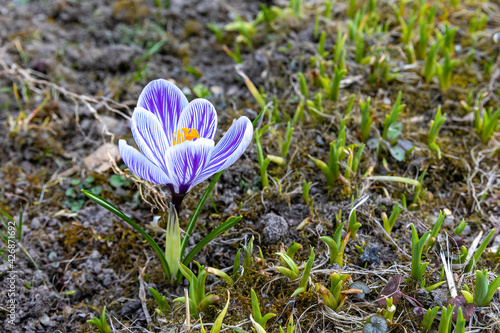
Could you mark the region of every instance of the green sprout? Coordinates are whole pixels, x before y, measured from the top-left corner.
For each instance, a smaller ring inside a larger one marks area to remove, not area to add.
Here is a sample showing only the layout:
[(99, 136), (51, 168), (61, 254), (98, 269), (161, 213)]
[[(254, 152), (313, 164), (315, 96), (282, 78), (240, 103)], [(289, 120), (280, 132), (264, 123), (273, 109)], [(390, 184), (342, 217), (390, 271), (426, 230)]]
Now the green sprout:
[(451, 29), (450, 28), (448, 24), (446, 24), (445, 27), (445, 31), (443, 35), (444, 40), (442, 49), (445, 53), (448, 52), (450, 56), (453, 55), (454, 51), (454, 43), (455, 35), (458, 29), (459, 28), (455, 27)]
[(488, 283), (487, 275), (488, 271), (487, 270), (481, 271), (476, 269), (476, 284), (474, 298), (474, 302), (476, 306), (481, 307), (488, 306), (492, 299), (496, 291), (500, 286), (500, 276), (498, 276), (490, 283)]
[(312, 246), (311, 248), (311, 252), (308, 260), (304, 268), (299, 286), (294, 292), (291, 297), (293, 297), (299, 294), (307, 291), (310, 273), (314, 262), (315, 257)]
[(311, 207), (312, 207), (313, 199), (314, 198), (310, 198), (309, 191), (310, 193), (310, 189), (313, 183), (314, 182), (306, 182), (305, 179), (302, 186), (303, 194), (303, 198), (306, 204), (307, 205)]
[(315, 288), (318, 293), (322, 298), (325, 305), (334, 311), (339, 311), (343, 305), (345, 301), (346, 297), (342, 292), (342, 290), (347, 281), (351, 277), (347, 274), (340, 274), (336, 272), (332, 272), (330, 275), (330, 289), (328, 289), (322, 285), (318, 283), (315, 284)]
[(439, 310), (439, 307), (437, 306), (433, 308), (427, 310), (420, 325), (424, 332), (428, 332), (430, 330), (434, 320)]
[(461, 235), (463, 231), (468, 224), (468, 222), (467, 224), (463, 218), (461, 222), (454, 231), (454, 234), (457, 235)]
[(393, 321), (393, 317), (395, 313), (396, 309), (396, 307), (393, 303), (393, 299), (391, 296), (390, 298), (386, 298), (386, 309), (383, 309), (383, 317), (387, 320), (392, 323)]
[[(293, 313), (291, 313), (287, 325), (286, 333), (294, 333), (295, 329), (295, 325), (293, 323)], [(285, 333), (285, 331), (280, 325), (279, 332), (281, 333)]]
[(329, 52), (326, 52), (324, 47), (326, 40), (326, 32), (324, 31), (322, 31), (319, 42), (318, 46), (318, 50), (317, 52), (322, 58), (326, 58), (328, 56)]
[[(225, 306), (221, 312), (216, 319), (210, 331), (210, 333), (219, 333), (222, 327), (223, 321), (225, 316), (227, 312), (230, 301), (230, 295), (229, 291), (227, 291), (228, 295), (228, 299)], [(200, 317), (201, 331), (201, 333), (206, 333), (205, 329), (202, 322)]]
[(263, 127), (263, 128), (255, 130), (255, 138), (257, 153), (258, 161), (260, 169), (262, 187), (265, 189), (265, 188), (269, 187), (269, 182), (267, 173), (267, 169), (271, 161), (272, 160), (268, 157), (267, 156), (264, 160), (264, 156), (261, 143), (261, 138), (263, 134), (267, 129), (269, 125), (267, 125)]
[(328, 93), (329, 98), (334, 101), (337, 101), (339, 96), (340, 83), (342, 79), (347, 72), (347, 70), (345, 69), (341, 69), (337, 66), (335, 66), (334, 77), (329, 86)]
[(171, 309), (167, 300), (165, 296), (161, 295), (157, 290), (151, 287), (148, 287), (148, 288), (156, 303), (158, 307), (154, 310), (160, 315), (165, 316), (170, 314), (171, 313)]
[(452, 323), (452, 317), (455, 306), (448, 305), (448, 307), (443, 306), (442, 310), (441, 317), (438, 329), (438, 333), (448, 333), (451, 331)]
[(179, 261), (180, 270), (182, 274), (190, 283), (188, 295), (189, 299), (187, 303), (185, 297), (179, 297), (173, 300), (175, 302), (181, 302), (189, 305), (189, 310), (191, 315), (196, 316), (201, 312), (205, 312), (209, 305), (215, 304), (219, 299), (219, 297), (211, 294), (207, 295), (205, 293), (205, 282), (207, 277), (209, 273), (205, 267), (196, 262), (195, 262), (198, 267), (198, 277), (186, 266)]
[(274, 133), (278, 136), (278, 142), (280, 149), (280, 156), (268, 155), (266, 159), (269, 158), (271, 162), (272, 162), (282, 167), (286, 167), (287, 158), (293, 134), (294, 129), (291, 125), (291, 121), (288, 121), (285, 136), (283, 139), (278, 133)]
[(329, 249), (330, 253), (330, 263), (332, 264), (337, 263), (341, 268), (343, 265), (343, 257), (344, 251), (351, 234), (349, 231), (342, 241), (341, 236), (342, 232), (345, 222), (338, 226), (335, 232), (333, 237), (327, 236), (321, 236), (320, 239), (324, 241), (327, 245)]
[(443, 39), (440, 39), (432, 45), (429, 52), (427, 53), (425, 65), (423, 75), (424, 78), (427, 83), (430, 83), (436, 71), (435, 67), (436, 57), (440, 47), (442, 40)]
[(431, 121), (431, 127), (429, 131), (428, 138), (428, 142), (427, 144), (430, 150), (436, 153), (438, 157), (438, 159), (441, 159), (441, 152), (440, 148), (436, 142), (435, 141), (438, 135), (439, 131), (446, 120), (446, 115), (442, 116), (441, 113), (441, 106), (438, 106), (438, 109), (436, 114), (434, 118), (435, 119)]
[(244, 61), (243, 60), (241, 56), (241, 51), (237, 43), (235, 43), (234, 46), (234, 52), (230, 50), (227, 46), (228, 45), (223, 45), (223, 49), (226, 54), (230, 56), (234, 60), (236, 64), (240, 64)]
[(474, 253), (470, 261), (466, 267), (465, 268), (464, 272), (466, 273), (470, 273), (477, 263), (485, 250), (492, 237), (495, 232), (494, 228), (486, 237), (479, 246)]
[(297, 75), (297, 76), (299, 80), (300, 90), (302, 95), (305, 100), (308, 100), (309, 97), (307, 84), (306, 79), (303, 73), (301, 72), (300, 71)]
[(428, 292), (432, 292), (431, 291), (436, 289), (440, 286), (446, 282), (447, 281), (441, 281), (432, 285), (428, 287), (425, 287), (425, 285), (426, 279), (424, 278), (421, 283), (420, 287), (424, 289)]
[(360, 101), (361, 117), (361, 139), (364, 143), (365, 142), (369, 139), (373, 118), (370, 112), (370, 105), (371, 99), (369, 96), (366, 102), (364, 102)]
[(87, 320), (87, 322), (98, 328), (101, 332), (102, 333), (110, 333), (113, 331), (111, 327), (108, 324), (106, 320), (106, 307), (104, 307), (101, 314), (101, 317), (95, 317), (91, 320)]
[(475, 108), (474, 113), (474, 129), (477, 135), (480, 137), (483, 144), (487, 144), (492, 137), (494, 133), (499, 130), (500, 107), (494, 113), (492, 108), (484, 109), (481, 116), (479, 108)]
[(246, 270), (250, 269), (252, 263), (253, 253), (253, 246), (254, 236), (252, 235), (248, 243), (243, 248), (243, 255), (244, 259), (243, 264), (243, 268)]
[(334, 50), (333, 63), (341, 68), (344, 68), (340, 65), (341, 57), (342, 59), (342, 54), (345, 50), (344, 46), (347, 39), (347, 35), (344, 35), (341, 28), (339, 27), (337, 34), (336, 42), (335, 45)]
[(455, 333), (465, 333), (465, 329), (466, 321), (464, 318), (462, 310), (462, 308), (459, 308), (458, 310), (457, 321), (456, 319)]
[(296, 17), (300, 19), (302, 17), (303, 5), (302, 0), (290, 0), (290, 4), (289, 5)]
[(285, 254), (283, 251), (275, 253), (280, 257), (280, 261), (282, 266), (277, 266), (276, 269), (291, 280), (294, 280), (298, 278), (300, 274), (299, 269), (297, 265), (294, 261), (294, 256), (297, 251), (303, 247), (300, 244), (293, 242), (292, 243)]
[(446, 48), (445, 55), (444, 59), (440, 63), (436, 63), (436, 72), (438, 76), (440, 89), (445, 92), (448, 90), (451, 84), (452, 73), (454, 68), (458, 62), (457, 60), (451, 60), (450, 56), (450, 52)]
[(400, 135), (402, 126), (400, 122), (397, 122), (400, 112), (405, 108), (406, 104), (401, 104), (402, 93), (403, 92), (399, 91), (397, 99), (389, 115), (385, 116), (384, 126), (382, 136), (383, 139), (387, 141), (393, 141)]
[(348, 228), (351, 234), (352, 238), (356, 239), (357, 237), (357, 230), (363, 225), (357, 221), (356, 211), (354, 210), (353, 210), (349, 219), (349, 221)]
[(429, 263), (427, 262), (421, 264), (421, 259), (423, 248), (431, 231), (428, 231), (419, 239), (416, 229), (413, 224), (411, 224), (412, 234), (412, 254), (411, 273), (411, 277), (416, 280), (421, 280), (426, 268)]
[(256, 32), (256, 26), (255, 22), (247, 22), (242, 19), (239, 15), (235, 14), (235, 21), (225, 25), (224, 29), (227, 31), (235, 31), (239, 33), (238, 40), (244, 43), (251, 48), (253, 47), (252, 42), (252, 37)]
[(222, 33), (222, 29), (218, 27), (216, 23), (214, 22), (210, 22), (212, 23), (207, 24), (207, 28), (212, 31), (215, 35), (218, 42), (221, 43), (222, 43), (224, 39)]
[(260, 325), (264, 329), (266, 325), (268, 321), (268, 320), (276, 316), (277, 315), (273, 313), (269, 313), (263, 316), (262, 316), (261, 312), (258, 298), (253, 288), (251, 290), (251, 299), (252, 311), (252, 315), (256, 323)]
[(437, 237), (438, 234), (441, 228), (443, 222), (445, 218), (445, 215), (444, 215), (441, 210), (439, 216), (437, 219), (435, 223), (428, 239), (424, 247), (424, 252), (426, 252), (435, 244)]
[(403, 208), (399, 207), (398, 203), (397, 202), (393, 209), (389, 218), (387, 218), (387, 215), (384, 211), (382, 214), (383, 225), (384, 229), (390, 237), (393, 228), (398, 217), (403, 209)]

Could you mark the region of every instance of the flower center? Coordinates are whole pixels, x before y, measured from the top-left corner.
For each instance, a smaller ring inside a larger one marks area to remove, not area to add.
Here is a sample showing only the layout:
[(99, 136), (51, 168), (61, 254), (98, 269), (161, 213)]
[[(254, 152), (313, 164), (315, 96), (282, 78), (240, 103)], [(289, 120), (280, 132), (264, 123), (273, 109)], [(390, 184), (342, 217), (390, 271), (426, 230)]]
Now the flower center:
[(172, 133), (172, 143), (173, 145), (182, 143), (186, 141), (187, 140), (191, 141), (191, 140), (199, 138), (199, 134), (197, 130), (193, 128), (181, 128), (181, 129), (177, 131)]

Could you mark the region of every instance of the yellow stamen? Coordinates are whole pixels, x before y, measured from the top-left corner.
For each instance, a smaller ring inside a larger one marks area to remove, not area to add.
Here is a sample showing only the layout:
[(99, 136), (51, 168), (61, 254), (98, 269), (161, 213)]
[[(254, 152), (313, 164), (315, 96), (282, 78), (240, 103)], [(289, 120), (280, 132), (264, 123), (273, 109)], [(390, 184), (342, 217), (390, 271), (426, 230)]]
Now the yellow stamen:
[(172, 133), (172, 145), (179, 144), (186, 141), (186, 140), (190, 141), (194, 139), (199, 138), (199, 134), (197, 130), (192, 128), (182, 128), (176, 132)]

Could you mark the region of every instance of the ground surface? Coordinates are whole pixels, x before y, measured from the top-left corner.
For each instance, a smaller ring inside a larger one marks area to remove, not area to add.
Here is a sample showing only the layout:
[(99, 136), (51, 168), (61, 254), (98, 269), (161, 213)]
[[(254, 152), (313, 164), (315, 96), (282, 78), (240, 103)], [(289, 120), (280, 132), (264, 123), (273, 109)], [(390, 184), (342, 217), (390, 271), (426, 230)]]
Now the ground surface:
[[(207, 201), (190, 243), (190, 247), (231, 215), (243, 215), (241, 222), (198, 254), (195, 260), (204, 265), (222, 269), (231, 267), (237, 250), (253, 236), (267, 263), (262, 270), (255, 263), (245, 277), (230, 288), (210, 277), (207, 286), (222, 299), (205, 312), (203, 322), (212, 323), (231, 291), (232, 299), (225, 323), (250, 331), (250, 288), (256, 289), (264, 312), (276, 312), (267, 329), (275, 333), (293, 312), (298, 332), (313, 332), (361, 330), (367, 318), (380, 308), (375, 299), (390, 277), (401, 273), (406, 279), (400, 289), (427, 308), (448, 303), (450, 295), (447, 282), (429, 294), (409, 278), (411, 246), (410, 222), (416, 226), (420, 235), (431, 228), (441, 210), (449, 210), (438, 240), (449, 257), (458, 255), (460, 250), (445, 242), (463, 218), (469, 224), (463, 233), (463, 242), (468, 249), (478, 234), (500, 229), (500, 177), (499, 132), (485, 145), (474, 132), (472, 111), (462, 107), (469, 93), (488, 93), (484, 107), (498, 107), (500, 8), (494, 3), (468, 1), (456, 7), (438, 3), (435, 29), (443, 33), (446, 21), (457, 28), (454, 58), (460, 61), (453, 73), (451, 89), (443, 93), (436, 78), (427, 84), (420, 75), (425, 62), (419, 60), (410, 65), (400, 41), (401, 29), (388, 2), (379, 0), (376, 12), (389, 31), (365, 37), (365, 55), (386, 55), (391, 73), (398, 71), (400, 76), (388, 83), (380, 73), (369, 83), (374, 65), (355, 62), (356, 45), (347, 40), (346, 70), (337, 102), (325, 100), (321, 115), (310, 111), (295, 126), (286, 167), (269, 165), (270, 187), (262, 191), (256, 148), (253, 142), (242, 158), (222, 175), (213, 194), (215, 208)], [(237, 116), (245, 115), (254, 120), (260, 109), (236, 70), (234, 61), (222, 48), (226, 44), (232, 51), (239, 34), (222, 30), (239, 15), (248, 22), (254, 19), (260, 9), (258, 1), (172, 1), (169, 9), (157, 9), (153, 1), (12, 1), (0, 0), (0, 209), (17, 217), (22, 210), (24, 223), (15, 262), (17, 314), (14, 326), (7, 319), (8, 262), (0, 266), (0, 318), (5, 332), (83, 332), (95, 330), (85, 321), (100, 313), (104, 305), (116, 331), (145, 331), (148, 325), (140, 298), (140, 270), (147, 265), (145, 281), (170, 299), (181, 296), (187, 283), (175, 286), (164, 280), (161, 267), (152, 250), (133, 229), (80, 193), (82, 188), (98, 192), (145, 228), (160, 211), (157, 199), (169, 200), (167, 189), (159, 187), (156, 194), (144, 196), (153, 206), (141, 199), (139, 188), (145, 189), (111, 170), (104, 145), (123, 137), (133, 143), (128, 121), (143, 86), (156, 77), (174, 80), (192, 100), (201, 86), (208, 89), (204, 95), (217, 107), (219, 119), (218, 140)], [(242, 70), (271, 102), (276, 97), (277, 109), (265, 115), (259, 126), (273, 122), (261, 139), (265, 154), (279, 155), (279, 136), (285, 135), (287, 117), (292, 118), (301, 100), (297, 72), (305, 73), (311, 95), (321, 90), (313, 82), (318, 72), (309, 59), (317, 54), (318, 37), (313, 35), (316, 9), (324, 11), (323, 1), (307, 2), (301, 20), (289, 14), (269, 24), (260, 24), (252, 36), (252, 47), (241, 44)], [(312, 286), (306, 293), (290, 299), (299, 282), (291, 282), (272, 267), (279, 262), (275, 252), (294, 241), (302, 245), (297, 261), (307, 261), (310, 245), (316, 254), (311, 281), (327, 285), (327, 274), (340, 267), (330, 265), (328, 249), (318, 237), (333, 234), (337, 224), (335, 215), (342, 211), (342, 221), (346, 221), (352, 208), (361, 203), (356, 209), (361, 228), (347, 246), (342, 271), (351, 275), (351, 280), (364, 282), (373, 290), (362, 302), (350, 296), (339, 313), (327, 310)], [(351, 181), (353, 201), (342, 181), (328, 188), (324, 176), (307, 155), (327, 161), (330, 141), (337, 139), (340, 123), (351, 96), (355, 96), (354, 107), (347, 122), (346, 144), (360, 143), (360, 102), (370, 97), (374, 119), (371, 136), (377, 138), (400, 90), (406, 107), (399, 116), (404, 128), (401, 137), (417, 148), (403, 161), (398, 162), (386, 151), (380, 156), (367, 147), (364, 151), (357, 176)], [(390, 213), (403, 194), (412, 203), (416, 188), (407, 184), (370, 181), (369, 175), (392, 175), (416, 179), (427, 169), (422, 187), (428, 190), (412, 209), (403, 209), (389, 240), (383, 233), (381, 213)], [(321, 18), (319, 28), (327, 33), (325, 50), (332, 50), (340, 26), (347, 33), (347, 3), (334, 4), (332, 19)], [(396, 308), (394, 332), (416, 332), (420, 318), (414, 312), (418, 304), (404, 297)], [(170, 317), (156, 317), (152, 297), (147, 294), (147, 308), (152, 317), (150, 331), (181, 331), (186, 316), (181, 306)], [(489, 307), (477, 309), (470, 325), (478, 331), (488, 328), (500, 332), (498, 293)], [(448, 117), (437, 140), (444, 155), (440, 160), (427, 148), (427, 132), (439, 104)], [(473, 42), (467, 26), (475, 12), (487, 14), (488, 22), (476, 38), (472, 64), (465, 63)], [(431, 263), (426, 272), (426, 286), (440, 281), (441, 263), (437, 250), (431, 249), (422, 257)], [(180, 216), (181, 228), (187, 223), (207, 183), (203, 183), (187, 196)], [(496, 236), (477, 265), (496, 274), (500, 271), (492, 253), (500, 241)], [(454, 276), (459, 291), (466, 284), (473, 289), (475, 276), (456, 269)], [(302, 182), (314, 182), (310, 192), (314, 208), (307, 206), (302, 195)], [(46, 103), (19, 127), (15, 124), (22, 109), (30, 115), (46, 98)], [(222, 42), (206, 26), (213, 21), (222, 31)], [(162, 234), (149, 231), (162, 245)], [(281, 2), (266, 1), (267, 5), (287, 6)], [(355, 244), (366, 250), (363, 256), (356, 251)], [(414, 40), (418, 44), (418, 27), (414, 28)], [(309, 223), (296, 228), (309, 217)]]

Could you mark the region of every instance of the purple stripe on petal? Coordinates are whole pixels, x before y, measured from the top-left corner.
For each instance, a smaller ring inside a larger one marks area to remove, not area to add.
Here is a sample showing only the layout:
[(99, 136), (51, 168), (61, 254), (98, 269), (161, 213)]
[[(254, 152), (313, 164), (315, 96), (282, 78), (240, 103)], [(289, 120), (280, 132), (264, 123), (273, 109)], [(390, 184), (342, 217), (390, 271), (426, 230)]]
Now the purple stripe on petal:
[(161, 124), (167, 137), (168, 146), (172, 146), (172, 135), (178, 122), (181, 112), (189, 102), (180, 89), (173, 84), (166, 80), (159, 79), (149, 83), (143, 90), (140, 95), (138, 101), (137, 106), (145, 109), (153, 113), (157, 117)]
[(139, 107), (134, 110), (133, 116), (132, 114), (131, 128), (135, 141), (141, 151), (147, 158), (153, 162), (165, 172), (167, 172), (164, 156), (168, 148), (168, 142), (162, 127), (157, 118), (150, 112), (140, 107)]
[(211, 157), (214, 146), (214, 141), (207, 139), (201, 138), (194, 141), (187, 141), (173, 146), (168, 149), (165, 159), (167, 163), (168, 172), (170, 176), (170, 183), (174, 186), (174, 191), (178, 194), (185, 194), (194, 186), (193, 182), (199, 175), (210, 159)]
[(210, 161), (198, 178), (195, 181), (193, 186), (203, 181), (212, 175), (231, 166), (234, 162), (238, 160), (251, 142), (253, 135), (253, 126), (249, 119), (243, 116), (238, 119), (229, 129), (222, 139), (218, 142), (213, 151), (212, 156)]
[(182, 112), (178, 123), (176, 127), (176, 132), (182, 128), (193, 128), (198, 131), (200, 138), (204, 138), (213, 140), (217, 126), (217, 114), (213, 105), (207, 99), (195, 99), (186, 106)]
[(119, 150), (123, 161), (132, 172), (139, 177), (152, 183), (159, 184), (164, 184), (169, 183), (169, 178), (167, 174), (147, 158), (143, 155), (136, 149), (128, 145), (124, 139), (119, 140)]

